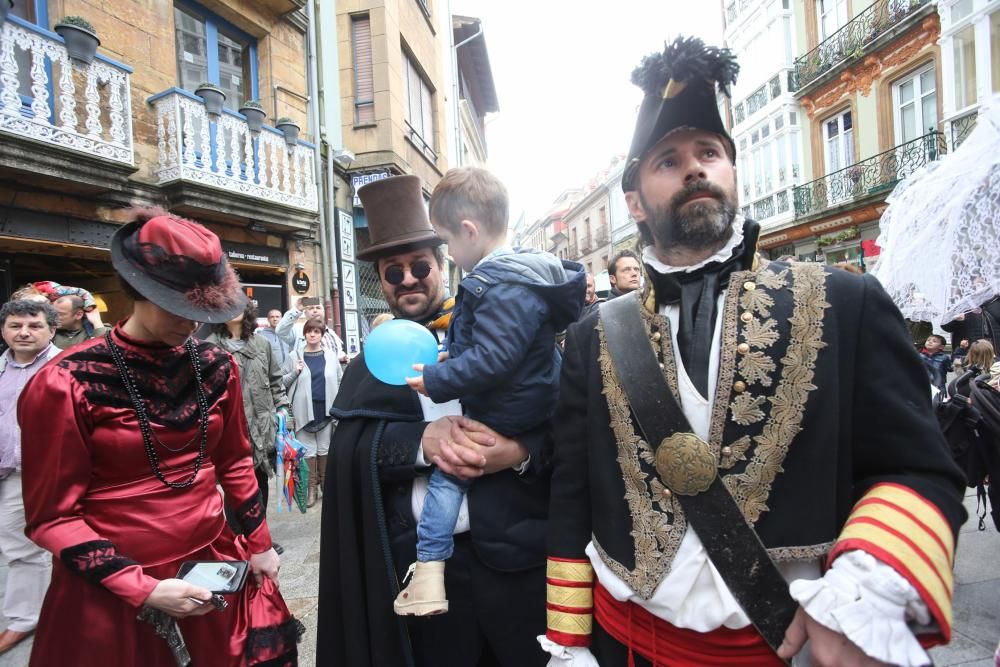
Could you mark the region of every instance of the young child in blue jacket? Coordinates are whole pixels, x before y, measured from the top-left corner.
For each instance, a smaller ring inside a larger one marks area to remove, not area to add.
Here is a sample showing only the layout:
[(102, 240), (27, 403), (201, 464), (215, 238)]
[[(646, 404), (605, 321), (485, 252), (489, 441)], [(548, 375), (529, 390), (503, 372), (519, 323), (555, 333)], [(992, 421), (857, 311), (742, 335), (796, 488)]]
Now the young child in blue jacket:
[[(447, 245), (449, 254), (468, 274), (460, 282), (446, 342), (449, 358), (432, 366), (414, 366), (423, 375), (406, 380), (411, 387), (438, 403), (460, 399), (466, 415), (511, 438), (540, 426), (552, 416), (557, 402), (561, 358), (555, 336), (578, 318), (584, 301), (586, 285), (584, 267), (540, 251), (510, 248), (507, 244), (508, 197), (504, 185), (487, 170), (469, 167), (450, 170), (436, 187), (431, 197), (429, 214), (432, 225)], [(445, 612), (449, 608), (444, 583), (444, 562), (453, 554), (453, 534), (462, 501), (470, 483), (434, 469), (417, 527), (417, 562), (410, 567), (409, 582), (393, 603), (396, 614), (421, 616)], [(518, 469), (523, 473), (531, 462), (525, 460)]]

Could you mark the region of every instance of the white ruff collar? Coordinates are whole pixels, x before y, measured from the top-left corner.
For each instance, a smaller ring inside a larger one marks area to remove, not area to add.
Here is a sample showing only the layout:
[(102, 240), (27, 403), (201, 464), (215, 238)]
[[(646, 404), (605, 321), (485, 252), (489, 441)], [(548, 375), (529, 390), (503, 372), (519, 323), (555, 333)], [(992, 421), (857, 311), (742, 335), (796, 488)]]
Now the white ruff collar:
[(665, 274), (680, 272), (691, 273), (713, 262), (719, 262), (727, 260), (731, 257), (735, 248), (743, 242), (744, 234), (743, 230), (744, 224), (744, 217), (738, 213), (734, 218), (732, 227), (733, 233), (729, 240), (713, 255), (694, 265), (677, 267), (666, 264), (657, 257), (653, 246), (646, 246), (642, 252), (642, 259), (645, 264), (658, 273)]

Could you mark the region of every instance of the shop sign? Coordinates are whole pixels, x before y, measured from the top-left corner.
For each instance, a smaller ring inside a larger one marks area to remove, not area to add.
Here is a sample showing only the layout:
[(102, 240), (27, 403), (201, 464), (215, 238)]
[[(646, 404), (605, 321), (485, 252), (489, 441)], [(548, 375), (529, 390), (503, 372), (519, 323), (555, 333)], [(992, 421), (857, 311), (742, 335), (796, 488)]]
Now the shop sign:
[(286, 249), (231, 242), (222, 240), (222, 246), (227, 255), (229, 261), (244, 264), (250, 264), (280, 266), (288, 266), (288, 255)]
[(352, 174), (351, 179), (354, 195), (353, 206), (359, 208), (362, 206), (360, 199), (357, 194), (358, 189), (364, 185), (375, 181), (384, 179), (390, 177), (390, 172), (386, 170), (362, 174)]
[(294, 275), (292, 281), (292, 285), (295, 292), (299, 294), (307, 294), (310, 288), (311, 282), (307, 274), (303, 270), (299, 270)]

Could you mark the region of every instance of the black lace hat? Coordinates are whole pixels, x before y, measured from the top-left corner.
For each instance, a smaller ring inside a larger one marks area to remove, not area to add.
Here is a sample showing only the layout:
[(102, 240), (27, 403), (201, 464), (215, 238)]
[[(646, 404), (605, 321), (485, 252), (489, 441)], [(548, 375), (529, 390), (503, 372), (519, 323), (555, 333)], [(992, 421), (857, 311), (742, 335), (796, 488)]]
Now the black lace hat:
[(131, 211), (134, 220), (118, 229), (112, 239), (112, 263), (119, 275), (143, 297), (170, 313), (193, 321), (205, 323), (226, 323), (244, 311), (246, 300), (237, 276), (227, 260), (218, 236), (198, 223), (175, 216), (159, 209), (136, 208)]
[(731, 150), (730, 157), (735, 161), (736, 147), (725, 126), (719, 112), (716, 89), (729, 96), (729, 86), (735, 83), (740, 68), (729, 49), (705, 45), (701, 39), (690, 37), (679, 37), (665, 46), (663, 51), (646, 56), (632, 74), (632, 82), (643, 90), (645, 95), (640, 107), (621, 185), (625, 191), (635, 190), (638, 167), (645, 153), (671, 133), (684, 129), (698, 129), (718, 134), (726, 140)]

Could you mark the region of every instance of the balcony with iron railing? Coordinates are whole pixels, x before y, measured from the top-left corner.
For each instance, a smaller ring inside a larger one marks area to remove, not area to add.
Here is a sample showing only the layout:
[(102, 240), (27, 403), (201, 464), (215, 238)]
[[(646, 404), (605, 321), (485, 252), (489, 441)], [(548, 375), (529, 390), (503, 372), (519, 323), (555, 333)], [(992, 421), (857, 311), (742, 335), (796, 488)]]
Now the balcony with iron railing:
[(976, 127), (978, 118), (978, 110), (974, 110), (954, 118), (949, 123), (950, 129), (951, 149), (954, 150), (960, 146)]
[(758, 222), (765, 222), (790, 211), (790, 191), (787, 189), (768, 195), (755, 201), (749, 206), (753, 219)]
[(898, 182), (948, 151), (944, 134), (940, 132), (930, 132), (922, 136), (817, 179), (809, 183), (794, 188), (794, 201), (795, 217), (799, 219), (819, 214), (833, 208), (870, 199), (884, 199)]
[[(266, 125), (258, 132), (251, 131), (244, 116), (225, 108), (219, 116), (209, 115), (201, 98), (179, 88), (172, 88), (149, 98), (156, 122), (158, 155), (157, 180), (161, 186), (187, 183), (225, 193), (243, 201), (243, 209), (254, 212), (253, 218), (270, 217), (275, 225), (314, 220), (318, 211), (318, 193), (314, 175), (313, 147), (302, 140), (288, 144), (283, 133)], [(297, 221), (291, 213), (282, 221), (288, 210), (299, 210), (305, 215)], [(273, 209), (269, 216), (261, 204)], [(200, 206), (207, 205), (202, 196)]]
[(598, 249), (608, 244), (610, 239), (609, 236), (609, 232), (606, 225), (599, 228), (595, 233), (594, 240), (595, 249)]
[(909, 18), (916, 15), (925, 6), (929, 7), (928, 13), (933, 10), (931, 0), (877, 0), (812, 50), (795, 60), (789, 79), (791, 89), (800, 95), (840, 63), (856, 61), (889, 36)]
[(61, 36), (15, 16), (8, 16), (0, 32), (0, 163), (28, 172), (105, 187), (111, 182), (123, 181), (134, 171), (130, 68), (98, 53), (89, 64), (71, 59)]

